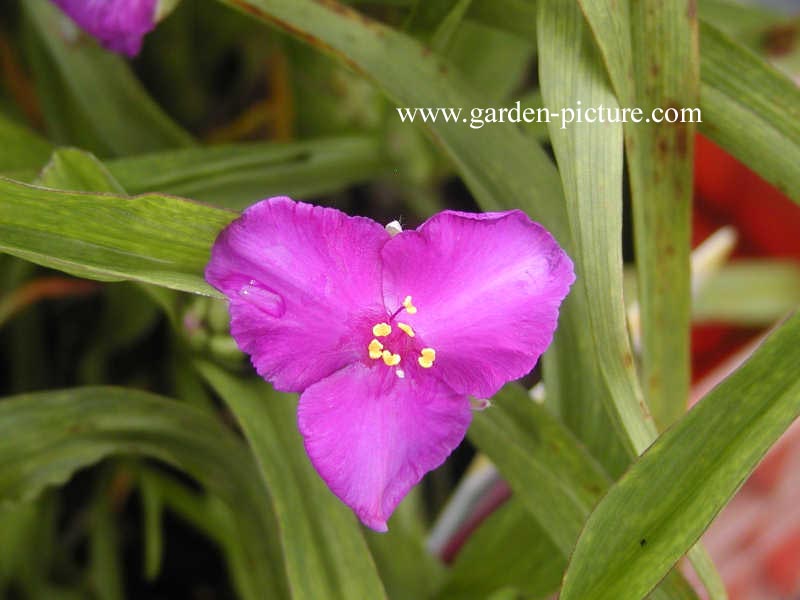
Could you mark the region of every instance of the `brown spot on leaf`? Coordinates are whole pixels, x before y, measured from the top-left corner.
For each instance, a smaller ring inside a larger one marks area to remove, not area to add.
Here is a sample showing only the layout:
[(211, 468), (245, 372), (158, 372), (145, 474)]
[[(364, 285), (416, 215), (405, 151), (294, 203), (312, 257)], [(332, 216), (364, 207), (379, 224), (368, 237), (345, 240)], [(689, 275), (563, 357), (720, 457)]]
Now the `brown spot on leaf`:
[(762, 44), (765, 50), (769, 55), (776, 56), (782, 56), (790, 53), (796, 48), (798, 37), (798, 25), (794, 24), (787, 24), (773, 27), (766, 31), (763, 38)]
[(668, 154), (670, 149), (669, 147), (669, 143), (666, 137), (660, 135), (657, 142), (657, 146), (659, 153), (662, 157), (666, 157)]
[(634, 365), (634, 360), (633, 355), (629, 352), (625, 352), (623, 355), (623, 363), (626, 368), (632, 368)]
[(678, 156), (682, 158), (687, 155), (689, 142), (688, 139), (687, 123), (676, 123), (677, 129), (675, 135), (675, 148)]
[(650, 66), (650, 72), (653, 78), (657, 78), (659, 76), (660, 72), (660, 66), (659, 64), (654, 62)]

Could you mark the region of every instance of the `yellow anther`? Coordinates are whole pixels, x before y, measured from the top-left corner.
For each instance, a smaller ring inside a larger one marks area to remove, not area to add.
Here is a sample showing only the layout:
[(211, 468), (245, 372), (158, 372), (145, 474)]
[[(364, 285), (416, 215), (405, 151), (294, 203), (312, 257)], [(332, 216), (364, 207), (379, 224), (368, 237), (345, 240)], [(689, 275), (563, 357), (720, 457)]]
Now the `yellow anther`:
[(383, 337), (387, 336), (391, 333), (392, 329), (388, 323), (383, 322), (377, 324), (373, 326), (372, 331), (374, 336), (379, 337)]
[(407, 324), (398, 321), (397, 326), (410, 337), (415, 337), (415, 334), (411, 326)]
[(428, 368), (432, 367), (436, 357), (436, 351), (432, 348), (423, 348), (420, 352), (420, 356), (418, 359), (419, 364), (424, 368)]
[(417, 312), (417, 308), (413, 305), (411, 296), (406, 296), (402, 303), (406, 311), (410, 314), (414, 314)]
[(382, 351), (384, 347), (382, 343), (376, 339), (373, 339), (370, 343), (368, 347), (369, 353), (370, 358), (375, 359), (380, 359), (382, 356)]
[(400, 354), (395, 354), (387, 350), (383, 350), (382, 354), (382, 358), (384, 362), (387, 366), (395, 366), (400, 363), (401, 359)]

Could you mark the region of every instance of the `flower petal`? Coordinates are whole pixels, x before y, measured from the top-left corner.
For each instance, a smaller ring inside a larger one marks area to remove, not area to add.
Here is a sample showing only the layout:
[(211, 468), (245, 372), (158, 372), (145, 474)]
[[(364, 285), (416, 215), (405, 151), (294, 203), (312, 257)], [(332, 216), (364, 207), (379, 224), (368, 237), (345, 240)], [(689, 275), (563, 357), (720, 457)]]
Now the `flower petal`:
[(424, 474), (440, 465), (463, 439), (471, 418), (468, 399), (463, 395), (455, 393), (436, 378), (410, 364), (405, 370), (405, 378), (396, 377), (394, 370), (380, 363), (369, 365), (354, 363), (311, 387), (302, 394), (298, 408), (298, 426), (304, 438), (307, 452), (314, 466), (333, 492), (354, 511), (364, 524), (377, 531), (387, 531), (386, 521), (400, 501)]
[(379, 224), (368, 219), (349, 216), (332, 208), (317, 207), (278, 196), (253, 205), (223, 231), (215, 242), (206, 272), (206, 280), (228, 297), (231, 316), (231, 332), (239, 347), (249, 355), (258, 373), (282, 391), (299, 391), (366, 355), (372, 325), (386, 318), (382, 301), (380, 249), (390, 236)]
[(80, 27), (98, 40), (107, 49), (133, 57), (140, 51), (143, 36), (155, 27), (156, 0), (51, 0)]
[(383, 247), (384, 271), (384, 300), (387, 307), (399, 306), (406, 296), (412, 296), (417, 313), (402, 317), (413, 326), (423, 344), (436, 349), (436, 360), (430, 371), (438, 373), (451, 388), (458, 392), (484, 398), (490, 397), (505, 383), (529, 373), (551, 341), (556, 327), (559, 307), (574, 280), (573, 263), (549, 233), (520, 211), (474, 214), (445, 211), (434, 216), (415, 231), (404, 231), (393, 238)]

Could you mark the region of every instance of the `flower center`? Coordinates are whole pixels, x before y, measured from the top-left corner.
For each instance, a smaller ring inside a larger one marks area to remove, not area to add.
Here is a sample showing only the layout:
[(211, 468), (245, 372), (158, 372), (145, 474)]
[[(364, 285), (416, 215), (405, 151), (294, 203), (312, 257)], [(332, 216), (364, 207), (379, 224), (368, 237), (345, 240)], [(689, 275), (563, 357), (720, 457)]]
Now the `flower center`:
[[(402, 307), (398, 308), (390, 317), (388, 322), (382, 322), (375, 324), (372, 328), (373, 337), (368, 346), (369, 357), (374, 360), (382, 360), (386, 366), (396, 367), (402, 363), (401, 354), (386, 346), (391, 342), (387, 339), (381, 342), (380, 338), (387, 338), (392, 335), (394, 329), (390, 323), (403, 311), (411, 315), (415, 314), (417, 310), (412, 301), (412, 296), (406, 296), (402, 303)], [(421, 367), (427, 369), (433, 366), (436, 356), (436, 351), (428, 346), (419, 350), (417, 361)], [(403, 333), (407, 341), (417, 336), (410, 324), (398, 321), (393, 323), (399, 331)], [(407, 346), (402, 337), (393, 336), (394, 340), (390, 344), (402, 352), (402, 346)], [(395, 372), (398, 377), (403, 378), (406, 374), (399, 367)]]

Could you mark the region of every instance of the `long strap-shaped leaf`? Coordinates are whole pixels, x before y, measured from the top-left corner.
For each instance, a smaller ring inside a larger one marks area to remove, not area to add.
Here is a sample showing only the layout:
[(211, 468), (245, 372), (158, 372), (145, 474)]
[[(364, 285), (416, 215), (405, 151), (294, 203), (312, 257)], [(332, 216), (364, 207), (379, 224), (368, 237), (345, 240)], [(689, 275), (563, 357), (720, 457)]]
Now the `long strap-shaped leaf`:
[[(745, 365), (704, 398), (695, 408), (655, 443), (619, 482), (614, 485), (591, 516), (574, 552), (561, 595), (562, 600), (637, 600), (647, 593), (694, 543), (755, 467), (766, 452), (800, 413), (800, 381), (797, 368), (800, 363), (800, 314), (796, 314), (762, 345)], [(634, 504), (644, 508), (633, 513), (627, 508)]]
[(694, 128), (691, 123), (651, 123), (650, 116), (654, 109), (665, 111), (696, 107), (699, 102), (699, 65), (696, 15), (689, 0), (641, 0), (612, 4), (603, 0), (579, 0), (604, 61), (617, 96), (624, 107), (642, 109), (647, 122), (626, 122), (625, 129), (634, 218), (634, 232), (641, 308), (643, 385), (648, 404), (662, 429), (682, 414), (688, 397), (689, 335), (690, 306), (689, 291), (689, 228)]
[[(592, 509), (611, 483), (602, 469), (569, 432), (542, 407), (531, 401), (519, 386), (508, 385), (493, 400), (493, 406), (476, 416), (469, 432), (469, 438), (484, 450), (507, 479), (515, 493), (551, 540), (564, 559), (569, 557), (575, 541)], [(669, 576), (653, 595), (653, 599), (697, 598), (676, 571)], [(595, 599), (590, 594), (582, 597)]]
[(243, 381), (209, 364), (200, 364), (201, 372), (218, 392), (235, 415), (255, 453), (263, 480), (272, 492), (292, 598), (309, 600), (362, 598), (378, 600), (386, 597), (370, 553), (353, 514), (330, 493), (309, 462), (296, 426), (296, 403), (291, 396), (277, 393), (262, 380)]
[(0, 178), (0, 250), (46, 266), (93, 279), (110, 280), (135, 280), (205, 295), (216, 295), (213, 289), (204, 282), (202, 274), (212, 244), (219, 230), (236, 217), (235, 213), (164, 195), (148, 195), (133, 198), (111, 194), (56, 191)]
[(287, 195), (300, 199), (320, 195), (379, 177), (390, 168), (390, 162), (380, 140), (375, 136), (359, 136), (351, 135), (285, 143), (271, 142), (242, 143), (220, 146), (206, 146), (158, 152), (106, 161), (108, 168), (128, 192), (133, 194), (157, 191), (187, 197), (232, 209), (241, 209), (263, 198), (273, 195)]
[(275, 565), (280, 559), (280, 551), (274, 543), (275, 527), (268, 494), (258, 477), (258, 470), (248, 449), (229, 431), (205, 413), (174, 401), (138, 391), (107, 387), (93, 387), (30, 394), (4, 399), (0, 404), (0, 503), (29, 500), (36, 497), (47, 486), (63, 484), (78, 470), (96, 463), (108, 456), (120, 454), (136, 454), (159, 459), (187, 473), (203, 484), (207, 490), (223, 499), (235, 512), (239, 541), (250, 567), (238, 577), (245, 599), (256, 600), (275, 593), (285, 597), (285, 580)]
[[(625, 123), (625, 142), (628, 159), (634, 217), (634, 230), (643, 344), (642, 353), (642, 376), (646, 399), (660, 428), (666, 427), (682, 414), (688, 398), (689, 374), (690, 275), (689, 271), (691, 187), (694, 131), (692, 123), (651, 122), (649, 115), (643, 123)], [(681, 112), (683, 108), (691, 109), (698, 104), (699, 66), (696, 11), (690, 0), (638, 0), (614, 5), (600, 0), (579, 0), (606, 66), (612, 84), (623, 107), (638, 107), (655, 118), (654, 110)], [(725, 590), (703, 548), (699, 546), (690, 550), (689, 556), (712, 598), (725, 598)], [(641, 452), (652, 440), (640, 439), (636, 452)]]
[(701, 28), (702, 62), (702, 80), (701, 103), (703, 122), (700, 127), (701, 131), (785, 193), (796, 202), (800, 202), (800, 88), (785, 75), (768, 65), (765, 60), (733, 41), (710, 25), (704, 23)]
[[(800, 171), (796, 168), (800, 160), (800, 88), (785, 75), (774, 68), (762, 57), (729, 37), (720, 27), (740, 25), (749, 32), (786, 22), (779, 15), (756, 8), (717, 0), (712, 2), (699, 0), (697, 4), (700, 21), (701, 90), (699, 104), (702, 114), (699, 130), (785, 193), (796, 202), (800, 202)], [(580, 0), (581, 6), (594, 31), (609, 30), (608, 43), (602, 51), (615, 83), (627, 81), (624, 85), (633, 85), (630, 38), (623, 34), (620, 5), (594, 0)], [(505, 31), (529, 38), (532, 25), (535, 21), (536, 2), (519, 0), (484, 0), (472, 3), (471, 16)], [(717, 10), (719, 16), (711, 18)]]
[[(639, 404), (642, 396), (634, 368), (633, 354), (629, 344), (622, 290), (622, 211), (623, 135), (621, 123), (575, 123), (565, 128), (555, 121), (549, 124), (550, 137), (559, 167), (574, 244), (577, 274), (591, 298), (586, 307), (591, 333), (589, 348), (570, 347), (568, 352), (587, 352), (595, 356), (613, 396), (635, 398), (638, 402), (621, 405), (632, 413), (625, 418), (636, 452), (640, 451), (652, 441), (656, 432), (652, 422), (643, 420)], [(546, 105), (556, 111), (561, 107), (579, 106), (578, 102), (591, 107), (603, 105), (611, 109), (619, 106), (608, 82), (602, 62), (596, 55), (593, 42), (577, 4), (551, 0), (540, 0), (538, 20), (539, 65), (542, 94)], [(582, 399), (567, 396), (560, 402), (562, 413), (569, 419), (574, 413), (591, 412)], [(591, 440), (600, 436), (607, 437), (608, 431), (594, 431), (592, 422), (587, 427), (577, 429), (582, 438)], [(628, 464), (632, 452), (621, 458), (622, 465), (611, 465), (616, 470)], [(560, 336), (557, 344), (567, 344)], [(587, 421), (577, 420), (579, 425)]]

